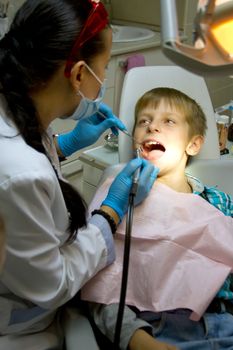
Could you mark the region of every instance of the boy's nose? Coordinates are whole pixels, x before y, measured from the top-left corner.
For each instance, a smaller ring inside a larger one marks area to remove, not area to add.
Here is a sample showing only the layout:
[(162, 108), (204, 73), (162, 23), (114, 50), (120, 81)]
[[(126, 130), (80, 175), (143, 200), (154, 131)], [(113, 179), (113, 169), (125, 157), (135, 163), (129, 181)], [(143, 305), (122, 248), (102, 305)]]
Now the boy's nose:
[(159, 122), (153, 121), (149, 124), (148, 128), (149, 130), (149, 132), (159, 132), (160, 130)]

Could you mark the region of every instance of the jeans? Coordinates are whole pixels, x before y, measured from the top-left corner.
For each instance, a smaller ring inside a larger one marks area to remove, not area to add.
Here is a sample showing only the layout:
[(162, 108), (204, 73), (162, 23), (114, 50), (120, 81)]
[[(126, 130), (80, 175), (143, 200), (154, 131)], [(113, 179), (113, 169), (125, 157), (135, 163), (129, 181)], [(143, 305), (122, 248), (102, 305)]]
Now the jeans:
[(226, 312), (218, 313), (205, 313), (199, 322), (196, 322), (189, 319), (190, 311), (183, 309), (178, 309), (178, 310), (153, 314), (142, 313), (140, 317), (149, 322), (153, 327), (153, 334), (156, 339), (162, 341), (175, 345), (182, 350), (221, 350), (225, 349), (229, 350), (233, 350), (233, 315)]

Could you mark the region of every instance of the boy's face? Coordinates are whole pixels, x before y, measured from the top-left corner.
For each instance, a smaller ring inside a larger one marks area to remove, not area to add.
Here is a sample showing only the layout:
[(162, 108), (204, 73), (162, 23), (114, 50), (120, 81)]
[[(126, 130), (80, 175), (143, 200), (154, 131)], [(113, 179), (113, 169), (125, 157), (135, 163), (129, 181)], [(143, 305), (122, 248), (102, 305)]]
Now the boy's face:
[[(141, 156), (148, 160), (160, 169), (160, 176), (169, 171), (184, 171), (187, 161), (188, 155), (194, 155), (199, 152), (203, 139), (201, 136), (195, 136), (190, 139), (189, 132), (189, 125), (184, 115), (178, 110), (161, 100), (156, 109), (151, 106), (146, 107), (140, 111), (135, 124), (134, 136), (142, 145), (142, 151)], [(133, 146), (137, 147), (138, 143)]]

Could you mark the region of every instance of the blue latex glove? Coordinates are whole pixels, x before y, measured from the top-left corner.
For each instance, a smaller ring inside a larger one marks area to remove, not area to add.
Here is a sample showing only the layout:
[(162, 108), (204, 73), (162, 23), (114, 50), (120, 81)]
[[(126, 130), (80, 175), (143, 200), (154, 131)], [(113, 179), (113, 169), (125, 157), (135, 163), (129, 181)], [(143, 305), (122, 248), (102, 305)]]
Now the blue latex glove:
[(97, 113), (87, 118), (84, 118), (79, 121), (73, 130), (67, 133), (59, 135), (57, 140), (59, 148), (65, 157), (70, 156), (71, 154), (96, 142), (102, 134), (104, 132), (111, 127), (112, 132), (116, 135), (118, 134), (118, 129), (122, 130), (126, 130), (126, 128), (122, 122), (113, 114), (111, 108), (101, 102), (99, 109), (99, 111), (105, 115), (106, 119), (104, 119), (101, 115)]
[(135, 171), (139, 167), (141, 167), (140, 178), (139, 180), (137, 193), (135, 199), (135, 205), (139, 204), (148, 194), (157, 176), (159, 169), (155, 167), (145, 159), (137, 158), (130, 161), (126, 166), (117, 176), (111, 185), (108, 194), (106, 198), (102, 204), (110, 207), (115, 210), (121, 220), (127, 211), (130, 191), (132, 186), (132, 177)]

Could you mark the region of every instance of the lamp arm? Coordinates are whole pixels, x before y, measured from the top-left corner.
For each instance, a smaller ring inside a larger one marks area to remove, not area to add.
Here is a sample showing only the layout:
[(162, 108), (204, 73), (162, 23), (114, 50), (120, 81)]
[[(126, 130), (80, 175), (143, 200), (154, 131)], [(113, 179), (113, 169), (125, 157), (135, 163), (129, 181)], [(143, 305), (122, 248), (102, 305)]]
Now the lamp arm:
[(174, 41), (179, 41), (178, 21), (177, 21), (176, 0), (161, 0), (160, 3), (160, 9), (161, 13), (160, 14), (162, 31), (161, 34), (162, 39), (162, 43), (170, 43)]
[[(207, 76), (228, 76), (233, 74), (233, 61), (232, 57), (222, 53), (222, 52), (213, 41), (209, 31), (216, 13), (215, 9), (217, 9), (216, 0), (206, 0), (206, 2), (199, 2), (200, 6), (199, 6), (197, 15), (195, 19), (195, 32), (194, 45), (187, 45), (180, 40), (177, 17), (176, 4), (176, 0), (160, 0), (161, 22), (161, 43), (164, 54), (175, 63), (196, 74)], [(233, 3), (229, 2), (231, 11)], [(218, 13), (225, 14), (218, 9)]]
[[(179, 42), (180, 40), (178, 25), (176, 5), (176, 0), (160, 0), (160, 14), (162, 31), (161, 35), (162, 43), (166, 44), (174, 42)], [(210, 23), (214, 13), (215, 5), (216, 0), (208, 0), (204, 8), (204, 9), (200, 7), (195, 19), (196, 28), (200, 24), (205, 25)]]
[(195, 17), (194, 22), (195, 31), (194, 36), (194, 42), (199, 38), (204, 42), (202, 43), (206, 43), (206, 42), (204, 34), (208, 28), (208, 27), (211, 23), (212, 19), (214, 15), (215, 6), (216, 0), (206, 0), (206, 4), (203, 5), (198, 7), (198, 11)]

